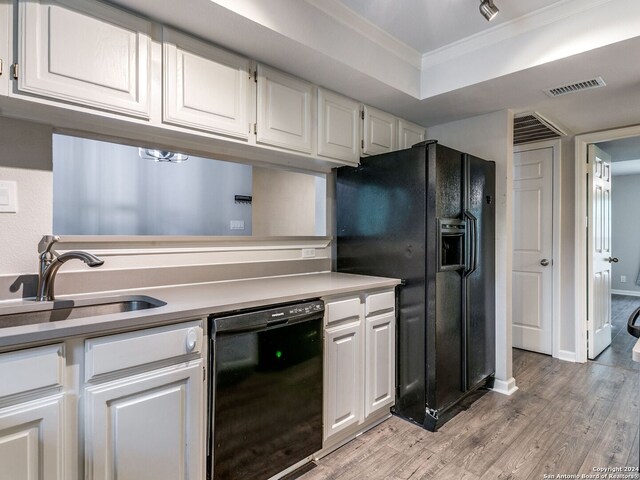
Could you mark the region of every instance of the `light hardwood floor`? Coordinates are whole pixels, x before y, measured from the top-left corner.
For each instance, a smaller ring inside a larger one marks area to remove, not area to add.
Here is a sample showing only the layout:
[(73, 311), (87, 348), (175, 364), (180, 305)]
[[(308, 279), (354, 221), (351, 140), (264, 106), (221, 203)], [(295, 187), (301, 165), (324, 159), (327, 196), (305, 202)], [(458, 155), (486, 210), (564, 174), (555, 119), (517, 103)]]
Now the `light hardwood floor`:
[(633, 347), (637, 340), (627, 332), (626, 326), (629, 317), (640, 304), (640, 297), (613, 294), (612, 299), (612, 344), (602, 352), (595, 360), (598, 363), (632, 369), (640, 372), (640, 363), (633, 361), (631, 357)]
[(580, 364), (559, 361), (548, 356), (514, 349), (514, 372), (519, 390), (510, 397), (490, 392), (442, 427), (437, 433), (431, 433), (398, 418), (393, 417), (317, 462), (317, 467), (299, 478), (303, 480), (371, 480), (380, 479), (403, 480), (433, 479), (442, 480), (542, 480), (545, 474), (592, 474), (594, 467), (638, 467), (638, 426), (640, 418), (640, 375), (637, 370), (595, 362)]

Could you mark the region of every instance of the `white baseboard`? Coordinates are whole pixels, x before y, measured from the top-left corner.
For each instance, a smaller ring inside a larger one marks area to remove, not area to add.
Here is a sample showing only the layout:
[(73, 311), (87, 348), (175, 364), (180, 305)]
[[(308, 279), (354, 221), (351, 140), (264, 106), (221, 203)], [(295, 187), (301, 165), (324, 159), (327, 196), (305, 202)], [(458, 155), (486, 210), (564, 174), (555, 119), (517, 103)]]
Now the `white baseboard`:
[(614, 294), (622, 295), (635, 296), (640, 297), (640, 291), (628, 290), (613, 290), (612, 288), (611, 293)]
[(494, 380), (494, 386), (492, 390), (498, 393), (506, 395), (511, 395), (518, 390), (515, 379), (512, 377), (506, 381), (497, 379)]
[(571, 351), (561, 350), (559, 350), (557, 357), (560, 361), (561, 360), (569, 362), (576, 362), (576, 353)]

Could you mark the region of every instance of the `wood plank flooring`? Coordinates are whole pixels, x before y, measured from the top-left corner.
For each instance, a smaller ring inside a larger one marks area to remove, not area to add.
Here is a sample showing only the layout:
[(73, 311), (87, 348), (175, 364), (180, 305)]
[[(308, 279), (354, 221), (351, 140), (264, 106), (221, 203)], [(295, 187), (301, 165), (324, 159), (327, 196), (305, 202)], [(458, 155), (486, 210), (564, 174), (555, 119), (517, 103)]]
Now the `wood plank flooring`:
[(612, 299), (612, 344), (600, 354), (595, 360), (596, 362), (608, 365), (617, 366), (634, 370), (640, 371), (640, 363), (634, 362), (631, 358), (631, 353), (637, 339), (627, 333), (626, 326), (628, 318), (631, 314), (640, 304), (640, 297), (613, 294)]
[(610, 365), (600, 361), (578, 364), (560, 361), (547, 356), (514, 349), (514, 372), (519, 389), (512, 397), (490, 392), (442, 427), (437, 433), (430, 433), (395, 416), (317, 462), (317, 467), (301, 476), (300, 480), (373, 480), (378, 479), (401, 480), (435, 479), (440, 480), (542, 480), (545, 474), (593, 474), (593, 467), (637, 467), (640, 412), (640, 374), (635, 366), (609, 356)]

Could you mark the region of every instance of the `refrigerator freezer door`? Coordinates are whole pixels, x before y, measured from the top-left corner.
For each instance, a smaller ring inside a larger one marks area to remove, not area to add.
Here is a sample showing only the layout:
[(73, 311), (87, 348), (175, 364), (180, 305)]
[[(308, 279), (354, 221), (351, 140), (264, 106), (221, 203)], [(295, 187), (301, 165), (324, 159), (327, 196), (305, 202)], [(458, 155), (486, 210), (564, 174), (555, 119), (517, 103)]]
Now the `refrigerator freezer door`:
[[(396, 410), (406, 417), (422, 422), (425, 410), (425, 251), (427, 245), (425, 224), (426, 212), (426, 144), (412, 149), (362, 159), (362, 164), (356, 168), (343, 167), (337, 170), (336, 198), (337, 212), (337, 269), (341, 272), (402, 278), (405, 284), (398, 288), (397, 351), (397, 380)], [(433, 240), (430, 244), (435, 252), (435, 230), (433, 230)]]

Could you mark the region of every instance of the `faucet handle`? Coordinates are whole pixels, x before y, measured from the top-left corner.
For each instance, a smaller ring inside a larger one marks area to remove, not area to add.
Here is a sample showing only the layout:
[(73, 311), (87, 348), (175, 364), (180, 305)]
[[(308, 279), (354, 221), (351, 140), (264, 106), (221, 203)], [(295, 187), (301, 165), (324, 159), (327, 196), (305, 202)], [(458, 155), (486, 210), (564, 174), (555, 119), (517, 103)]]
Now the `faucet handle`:
[(47, 256), (50, 252), (54, 244), (60, 240), (60, 237), (56, 235), (44, 235), (40, 241), (38, 245), (38, 252), (41, 256)]

